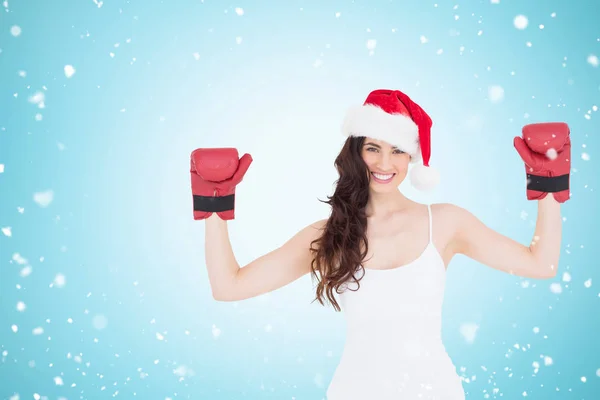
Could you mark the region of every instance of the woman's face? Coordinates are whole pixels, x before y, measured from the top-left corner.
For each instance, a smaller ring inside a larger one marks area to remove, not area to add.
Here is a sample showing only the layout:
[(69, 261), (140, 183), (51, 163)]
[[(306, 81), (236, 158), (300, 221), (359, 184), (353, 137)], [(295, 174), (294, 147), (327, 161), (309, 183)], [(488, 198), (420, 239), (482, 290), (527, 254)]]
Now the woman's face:
[(364, 142), (361, 153), (369, 171), (370, 185), (371, 190), (376, 192), (383, 193), (396, 190), (405, 178), (407, 174), (410, 160), (410, 155), (386, 142), (367, 137)]

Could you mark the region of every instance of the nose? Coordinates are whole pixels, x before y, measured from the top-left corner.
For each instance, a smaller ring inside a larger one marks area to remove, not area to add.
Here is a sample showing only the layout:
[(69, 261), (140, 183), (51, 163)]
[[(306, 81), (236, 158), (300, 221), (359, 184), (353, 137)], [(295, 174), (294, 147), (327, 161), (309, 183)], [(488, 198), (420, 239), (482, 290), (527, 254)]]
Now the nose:
[(384, 171), (390, 170), (392, 166), (392, 162), (391, 159), (392, 155), (387, 153), (384, 153), (380, 155), (378, 162), (378, 167)]

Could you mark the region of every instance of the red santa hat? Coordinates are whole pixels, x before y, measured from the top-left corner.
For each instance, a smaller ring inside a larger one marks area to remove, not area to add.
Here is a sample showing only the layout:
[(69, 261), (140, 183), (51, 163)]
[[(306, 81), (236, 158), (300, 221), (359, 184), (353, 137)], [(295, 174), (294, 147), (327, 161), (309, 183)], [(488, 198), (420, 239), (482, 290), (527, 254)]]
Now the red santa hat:
[(413, 166), (409, 174), (411, 184), (418, 190), (426, 191), (434, 188), (440, 182), (440, 176), (438, 170), (429, 166), (431, 151), (431, 140), (430, 136), (432, 121), (428, 114), (405, 94), (397, 90), (379, 89), (371, 92), (362, 106), (356, 106), (348, 110), (342, 125), (342, 133), (346, 136), (363, 136), (384, 141), (396, 147), (410, 155)]

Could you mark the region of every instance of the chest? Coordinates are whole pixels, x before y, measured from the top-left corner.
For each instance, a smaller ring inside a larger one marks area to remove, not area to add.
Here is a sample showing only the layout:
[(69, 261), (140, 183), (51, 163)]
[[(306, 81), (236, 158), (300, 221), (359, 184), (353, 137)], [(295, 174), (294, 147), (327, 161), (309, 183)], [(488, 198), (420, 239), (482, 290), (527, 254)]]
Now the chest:
[(429, 237), (427, 229), (409, 229), (375, 228), (367, 233), (368, 247), (367, 254), (363, 263), (363, 267), (379, 270), (397, 268), (410, 263), (417, 259), (425, 250), (429, 244)]
[(359, 318), (362, 322), (389, 318), (395, 316), (411, 314), (412, 318), (420, 316), (431, 316), (432, 311), (436, 316), (443, 301), (445, 282), (445, 269), (441, 259), (432, 246), (428, 246), (423, 253), (410, 263), (399, 267), (387, 269), (362, 269), (358, 271), (357, 276), (359, 283), (352, 281), (346, 282), (343, 286), (343, 292), (339, 295), (342, 308), (350, 318)]

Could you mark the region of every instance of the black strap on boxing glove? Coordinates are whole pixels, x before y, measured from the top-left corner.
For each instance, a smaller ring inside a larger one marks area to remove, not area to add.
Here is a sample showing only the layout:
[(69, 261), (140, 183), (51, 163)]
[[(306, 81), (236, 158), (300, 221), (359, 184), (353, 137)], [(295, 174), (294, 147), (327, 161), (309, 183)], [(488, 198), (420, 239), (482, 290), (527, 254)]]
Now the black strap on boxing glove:
[(546, 193), (552, 193), (564, 191), (569, 189), (569, 174), (558, 176), (552, 177), (532, 175), (533, 174), (527, 174), (527, 189)]
[(220, 197), (218, 196), (207, 196), (193, 195), (193, 211), (212, 212), (220, 212), (232, 210), (234, 209), (235, 199), (235, 194)]

